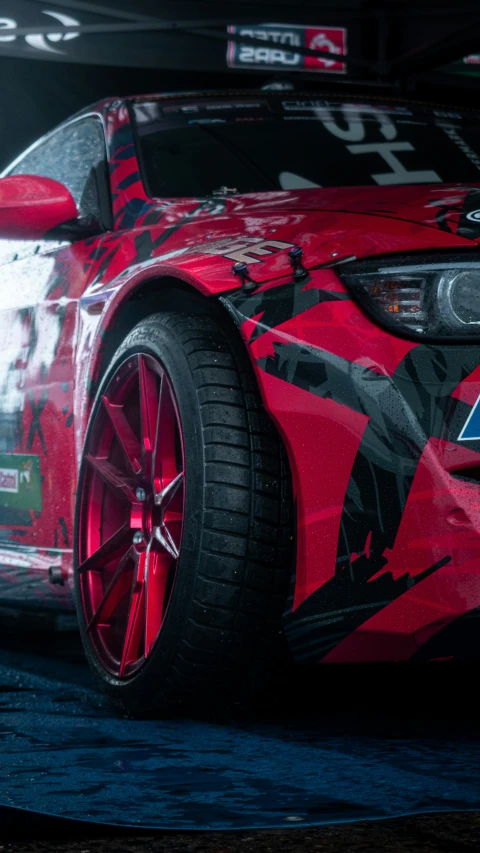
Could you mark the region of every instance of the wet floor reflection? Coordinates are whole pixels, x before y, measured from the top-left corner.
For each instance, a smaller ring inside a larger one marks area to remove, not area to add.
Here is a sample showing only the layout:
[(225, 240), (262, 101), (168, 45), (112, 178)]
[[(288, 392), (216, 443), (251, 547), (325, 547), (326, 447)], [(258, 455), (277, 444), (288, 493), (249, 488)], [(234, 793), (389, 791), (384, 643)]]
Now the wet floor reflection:
[(0, 633), (0, 804), (61, 816), (109, 823), (174, 829), (265, 827), (390, 816), (411, 812), (480, 807), (478, 772), (480, 746), (475, 699), (476, 664), (443, 664), (358, 669), (347, 667), (306, 670), (290, 667), (253, 709), (207, 719), (131, 721), (118, 715), (94, 688), (75, 632), (30, 634), (16, 630)]

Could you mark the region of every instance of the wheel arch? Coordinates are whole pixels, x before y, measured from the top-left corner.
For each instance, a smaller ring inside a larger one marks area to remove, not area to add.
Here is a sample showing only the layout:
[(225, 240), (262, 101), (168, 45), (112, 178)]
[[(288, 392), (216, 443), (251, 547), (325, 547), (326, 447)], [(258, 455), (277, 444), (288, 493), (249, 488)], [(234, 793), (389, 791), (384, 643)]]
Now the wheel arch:
[[(170, 274), (156, 274), (152, 272), (152, 277), (141, 280), (116, 300), (112, 308), (97, 328), (95, 335), (96, 340), (89, 357), (88, 379), (85, 392), (77, 397), (81, 416), (78, 421), (79, 428), (77, 432), (77, 471), (80, 465), (84, 438), (93, 402), (102, 378), (115, 353), (126, 336), (140, 321), (153, 314), (163, 311), (178, 311), (187, 313), (208, 314), (228, 328), (229, 334), (239, 342), (248, 352), (248, 348), (233, 317), (215, 293), (210, 295), (190, 282)], [(294, 461), (288, 442), (277, 420), (269, 409), (268, 402), (264, 394), (264, 390), (254, 371), (256, 385), (263, 399), (264, 406), (286, 452), (290, 477), (296, 483), (296, 473)]]
[[(87, 393), (82, 393), (80, 428), (77, 433), (77, 463), (80, 464), (84, 436), (95, 395), (104, 374), (114, 354), (128, 333), (143, 319), (160, 311), (176, 311), (212, 315), (229, 330), (229, 334), (234, 337), (249, 351), (239, 329), (231, 314), (216, 294), (209, 294), (192, 283), (169, 273), (161, 274), (152, 272), (152, 277), (141, 280), (116, 300), (113, 307), (97, 328), (95, 336), (96, 340), (89, 357), (88, 380), (86, 386)], [(264, 406), (285, 448), (291, 477), (295, 483), (295, 466), (285, 436), (276, 419), (269, 410), (268, 403), (263, 393), (263, 389), (255, 376), (257, 386), (263, 398)]]
[(157, 275), (141, 282), (116, 302), (113, 311), (109, 312), (106, 322), (102, 326), (100, 334), (101, 339), (94, 349), (90, 368), (89, 399), (89, 409), (101, 379), (113, 355), (125, 337), (139, 322), (152, 314), (162, 311), (178, 311), (199, 314), (213, 313), (216, 318), (226, 323), (235, 335), (241, 337), (228, 312), (219, 300), (203, 293), (193, 285), (179, 278), (169, 275)]

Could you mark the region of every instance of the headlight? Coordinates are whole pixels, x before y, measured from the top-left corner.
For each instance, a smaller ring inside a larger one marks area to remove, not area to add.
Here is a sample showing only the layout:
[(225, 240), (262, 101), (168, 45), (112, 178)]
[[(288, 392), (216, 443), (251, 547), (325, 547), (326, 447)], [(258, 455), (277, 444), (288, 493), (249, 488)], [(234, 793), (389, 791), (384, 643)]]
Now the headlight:
[(398, 334), (414, 337), (444, 339), (464, 338), (480, 341), (480, 258), (478, 254), (467, 253), (460, 255), (442, 256), (391, 256), (350, 263), (340, 273), (342, 280), (358, 299), (368, 313), (374, 316), (380, 324), (385, 325)]

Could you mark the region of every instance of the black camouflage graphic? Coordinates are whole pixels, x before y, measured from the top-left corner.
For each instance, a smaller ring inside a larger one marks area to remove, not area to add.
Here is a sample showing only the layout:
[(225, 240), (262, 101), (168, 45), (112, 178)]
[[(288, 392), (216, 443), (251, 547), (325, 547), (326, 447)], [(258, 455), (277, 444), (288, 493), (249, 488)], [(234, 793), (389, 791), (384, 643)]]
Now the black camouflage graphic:
[[(393, 548), (418, 463), (426, 444), (431, 436), (455, 443), (472, 407), (450, 396), (457, 387), (480, 363), (480, 347), (460, 345), (415, 345), (402, 360), (392, 376), (382, 374), (316, 347), (273, 341), (274, 355), (256, 361), (263, 371), (320, 397), (333, 400), (369, 418), (352, 470), (344, 500), (334, 577), (310, 596), (292, 613), (293, 589), (284, 617), (285, 631), (295, 657), (306, 662), (317, 661), (362, 623), (423, 579), (448, 563), (452, 557), (447, 554), (413, 579), (408, 573), (395, 580), (389, 572), (385, 550)], [(233, 304), (230, 309), (238, 324), (263, 311), (258, 332), (252, 339), (318, 303), (321, 298), (336, 298), (343, 295), (310, 290), (297, 291), (289, 285), (261, 292), (250, 297), (240, 294), (224, 299)], [(469, 443), (470, 449), (480, 452), (479, 441)]]

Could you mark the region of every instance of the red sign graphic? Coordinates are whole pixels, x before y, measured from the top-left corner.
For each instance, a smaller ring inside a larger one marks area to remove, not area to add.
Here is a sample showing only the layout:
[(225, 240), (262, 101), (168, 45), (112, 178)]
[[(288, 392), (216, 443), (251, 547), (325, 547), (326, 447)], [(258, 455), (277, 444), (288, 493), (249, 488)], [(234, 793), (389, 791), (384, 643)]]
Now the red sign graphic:
[[(307, 28), (305, 30), (305, 47), (322, 51), (327, 51), (344, 56), (346, 52), (346, 29), (342, 28)], [(332, 73), (345, 73), (346, 68), (344, 63), (326, 58), (306, 56), (304, 59), (304, 68), (311, 70), (324, 71)]]

